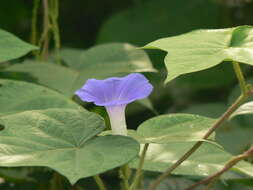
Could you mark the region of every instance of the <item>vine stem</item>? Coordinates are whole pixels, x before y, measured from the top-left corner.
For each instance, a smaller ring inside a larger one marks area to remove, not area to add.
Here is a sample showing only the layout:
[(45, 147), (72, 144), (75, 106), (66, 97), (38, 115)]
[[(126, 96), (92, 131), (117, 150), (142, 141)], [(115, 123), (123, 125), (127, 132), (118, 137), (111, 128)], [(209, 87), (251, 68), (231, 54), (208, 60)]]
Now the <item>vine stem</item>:
[(38, 44), (37, 43), (37, 23), (38, 17), (37, 19), (39, 4), (40, 4), (40, 0), (34, 0), (34, 3), (32, 13), (32, 24), (31, 29), (32, 27), (31, 38), (31, 43), (34, 45)]
[(125, 165), (121, 167), (119, 171), (120, 172), (120, 176), (123, 181), (123, 186), (124, 190), (130, 190), (129, 181), (128, 182), (130, 175), (129, 169), (128, 165)]
[(212, 186), (210, 185), (213, 184), (214, 181), (224, 173), (230, 169), (235, 165), (242, 160), (252, 156), (253, 154), (253, 147), (250, 148), (250, 149), (242, 154), (239, 155), (233, 158), (228, 162), (225, 165), (221, 170), (214, 174), (194, 184), (187, 188), (186, 190), (191, 190), (198, 186), (202, 184), (208, 184), (208, 186)]
[(247, 85), (244, 77), (240, 67), (239, 63), (234, 61), (233, 63), (232, 61), (233, 68), (237, 77), (241, 91), (241, 92), (243, 95), (247, 95), (248, 91)]
[[(239, 82), (242, 94), (237, 98), (237, 99), (227, 110), (214, 124), (203, 137), (202, 139), (207, 139), (215, 130), (221, 126), (223, 122), (227, 120), (234, 111), (247, 99), (250, 94), (250, 92), (248, 91), (246, 83), (241, 70), (240, 67), (239, 63), (235, 62), (233, 62), (233, 67), (236, 75)], [(204, 141), (197, 141), (193, 146), (190, 150), (189, 150), (178, 160), (155, 180), (150, 186), (148, 190), (155, 190), (159, 185), (166, 177), (170, 176), (173, 171), (179, 166), (187, 159), (202, 145)]]
[(145, 144), (140, 158), (139, 165), (135, 174), (134, 180), (130, 188), (130, 190), (135, 190), (137, 187), (139, 183), (140, 185), (140, 181), (142, 173), (142, 169), (143, 167), (146, 154), (146, 153), (148, 149), (149, 144)]
[(60, 63), (60, 59), (59, 52), (61, 46), (60, 31), (58, 23), (59, 11), (59, 0), (51, 0), (49, 13), (52, 25), (52, 30), (54, 39), (54, 43), (56, 54), (57, 62)]
[(61, 175), (56, 172), (53, 174), (53, 178), (52, 178), (50, 190), (59, 190), (63, 189), (62, 179)]
[(43, 0), (43, 11), (44, 9), (43, 18), (43, 30), (39, 46), (40, 44), (40, 48), (43, 43), (43, 46), (41, 52), (41, 58), (43, 59), (47, 59), (48, 55), (49, 43), (49, 33), (50, 29), (49, 14), (49, 9), (48, 0)]
[(99, 188), (99, 190), (106, 190), (106, 188), (105, 184), (104, 184), (102, 179), (101, 179), (99, 175), (96, 175), (93, 177), (95, 181)]

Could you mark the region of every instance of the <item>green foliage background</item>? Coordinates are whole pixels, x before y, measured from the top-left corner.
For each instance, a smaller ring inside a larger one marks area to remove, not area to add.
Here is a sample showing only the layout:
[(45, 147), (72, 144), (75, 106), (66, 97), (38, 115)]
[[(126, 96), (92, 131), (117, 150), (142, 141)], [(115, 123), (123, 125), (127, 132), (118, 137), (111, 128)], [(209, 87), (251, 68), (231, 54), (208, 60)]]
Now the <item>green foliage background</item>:
[[(185, 33), (195, 29), (222, 28), (253, 24), (253, 1), (247, 0), (126, 0), (122, 1), (114, 0), (61, 0), (59, 21), (62, 43), (64, 48), (79, 48), (84, 49), (105, 43), (126, 42), (139, 47), (157, 39)], [(199, 114), (214, 118), (220, 116), (231, 102), (238, 90), (236, 86), (237, 83), (231, 65), (225, 62), (208, 70), (181, 76), (170, 82), (165, 86), (162, 81), (166, 78), (166, 70), (163, 61), (165, 53), (155, 50), (147, 50), (154, 66), (160, 73), (145, 73), (156, 88), (151, 97), (151, 102), (139, 102), (129, 105), (127, 109), (127, 121), (130, 128), (134, 129), (145, 120), (158, 114), (173, 113), (178, 112)], [(33, 0), (1, 0), (0, 5), (0, 28), (11, 32), (25, 41), (30, 41), (32, 9), (33, 5)], [(0, 189), (6, 190), (33, 189), (46, 189), (51, 185), (47, 182), (58, 177), (46, 168), (26, 168), (22, 170), (0, 169), (0, 175), (8, 181), (0, 185)], [(249, 147), (253, 143), (252, 136), (253, 132), (251, 116), (238, 116), (234, 121), (227, 124), (216, 134), (216, 140), (225, 147), (225, 150), (233, 154), (239, 154)], [(29, 76), (13, 73), (17, 68), (22, 71), (20, 64), (14, 64), (18, 61), (13, 61), (1, 65), (5, 67), (11, 65), (5, 72), (0, 72), (0, 78), (15, 79), (36, 82), (48, 86), (46, 79), (52, 77), (56, 85), (51, 87), (70, 96), (72, 92), (64, 92), (64, 85), (61, 89), (56, 73), (38, 73), (40, 81), (35, 81)], [(215, 187), (221, 189), (238, 190), (243, 189), (248, 190), (253, 189), (253, 182), (231, 172), (223, 178), (228, 179), (237, 179), (228, 181), (226, 186), (221, 182)], [(188, 186), (196, 178), (180, 178), (176, 176), (173, 182), (169, 181), (164, 183), (160, 190), (167, 189), (175, 189), (175, 184), (179, 184), (176, 188), (180, 190)], [(117, 175), (113, 170), (103, 176), (110, 189), (118, 189)], [(91, 189), (97, 189), (92, 179), (88, 178), (79, 182), (78, 188), (87, 187)], [(90, 110), (106, 116), (105, 109), (91, 105), (83, 105)], [(249, 80), (253, 73), (251, 67), (243, 65), (245, 75)], [(149, 177), (145, 179), (144, 187), (152, 181), (156, 173), (150, 173)], [(66, 60), (65, 64), (79, 71), (76, 65), (68, 65), (71, 61), (77, 64), (78, 60)], [(59, 95), (49, 92), (53, 102), (58, 103), (53, 99), (58, 99), (60, 105)], [(158, 167), (156, 171), (165, 166), (152, 165), (152, 158), (146, 168)], [(201, 156), (210, 154), (203, 147)], [(62, 178), (63, 186), (70, 186), (67, 181)], [(34, 62), (26, 62), (26, 66), (31, 66)], [(41, 31), (42, 25), (41, 19), (38, 24)], [(34, 93), (39, 95), (40, 91), (34, 89)], [(135, 72), (135, 67), (127, 70)], [(83, 58), (88, 62), (93, 62), (87, 58)], [(62, 51), (63, 60), (66, 52)], [(164, 149), (170, 150), (164, 144)], [(180, 170), (176, 173), (181, 176)], [(38, 15), (42, 17), (41, 10)], [(185, 168), (192, 174), (189, 168)], [(5, 112), (11, 111), (6, 108)], [(172, 159), (167, 162), (171, 164)], [(241, 144), (236, 143), (241, 140)], [(217, 151), (217, 155), (222, 154)]]

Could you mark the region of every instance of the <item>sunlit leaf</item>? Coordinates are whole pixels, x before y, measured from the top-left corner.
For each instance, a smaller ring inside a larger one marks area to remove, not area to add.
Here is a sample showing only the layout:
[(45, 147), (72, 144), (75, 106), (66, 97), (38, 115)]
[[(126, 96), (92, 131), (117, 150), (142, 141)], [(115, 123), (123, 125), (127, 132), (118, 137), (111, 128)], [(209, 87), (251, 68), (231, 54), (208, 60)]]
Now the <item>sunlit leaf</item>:
[(164, 144), (174, 142), (184, 142), (197, 141), (201, 140), (207, 131), (211, 128), (215, 121), (214, 119), (209, 118), (197, 115), (185, 114), (169, 114), (155, 117), (148, 120), (143, 123), (138, 127), (137, 132), (138, 135), (143, 137), (143, 141), (144, 140), (148, 143)]
[[(215, 146), (208, 143), (205, 143), (190, 157), (177, 168), (172, 174), (186, 175), (203, 176), (208, 176), (218, 171), (223, 168), (224, 164), (232, 158), (230, 154), (225, 152), (221, 149)], [(144, 168), (145, 170), (163, 172), (174, 163), (185, 153), (194, 145), (191, 143), (187, 142), (185, 143), (181, 143), (159, 144), (150, 144), (145, 160)], [(233, 167), (233, 171), (237, 172), (241, 172), (249, 176), (253, 176), (253, 167), (251, 164), (244, 161), (242, 161)], [(138, 163), (138, 160), (132, 162), (132, 166), (136, 167)]]
[(230, 117), (231, 118), (232, 118), (238, 115), (244, 115), (253, 114), (253, 102), (251, 101), (252, 102), (248, 102), (240, 106)]
[[(137, 130), (128, 130), (128, 136), (130, 136), (137, 140), (138, 142), (143, 144), (148, 143), (165, 144), (179, 142), (206, 141), (202, 139), (206, 132), (211, 128), (215, 121), (215, 119), (213, 119), (197, 115), (185, 114), (170, 114), (166, 115), (163, 115), (155, 117), (145, 121), (139, 126)], [(100, 135), (109, 135), (113, 133), (110, 131), (105, 131)]]
[(252, 46), (253, 42), (253, 26), (239, 26), (239, 27), (223, 29), (205, 30), (198, 30), (181, 35), (173, 37), (163, 38), (147, 44), (144, 48), (158, 49), (166, 51), (168, 53), (165, 59), (165, 63), (168, 71), (168, 75), (166, 81), (168, 82), (183, 74), (190, 73), (210, 68), (224, 61), (236, 61), (248, 64), (253, 65), (253, 55), (252, 57), (253, 50)]
[(139, 151), (139, 144), (131, 138), (122, 136), (114, 136), (96, 137), (104, 128), (104, 121), (96, 114), (84, 110), (64, 109), (51, 109), (40, 111), (27, 111), (15, 114), (4, 116), (0, 118), (0, 124), (6, 127), (0, 134), (0, 166), (46, 166), (54, 169), (67, 177), (73, 185), (78, 179), (98, 174), (127, 163), (137, 155)]

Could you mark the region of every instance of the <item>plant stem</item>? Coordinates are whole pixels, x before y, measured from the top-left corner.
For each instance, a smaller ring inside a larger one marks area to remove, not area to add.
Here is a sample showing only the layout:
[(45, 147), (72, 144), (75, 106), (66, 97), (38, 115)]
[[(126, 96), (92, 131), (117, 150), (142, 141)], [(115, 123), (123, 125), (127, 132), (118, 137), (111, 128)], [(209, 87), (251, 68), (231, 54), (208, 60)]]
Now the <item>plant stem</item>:
[(148, 149), (149, 144), (145, 144), (140, 158), (139, 165), (135, 174), (134, 180), (131, 186), (130, 190), (135, 190), (140, 183), (140, 181), (142, 173), (142, 169), (143, 167), (146, 154), (146, 153)]
[[(49, 15), (49, 11), (48, 0), (43, 0), (43, 11), (44, 9), (43, 18), (43, 30), (39, 45), (40, 45), (40, 46), (41, 48), (41, 57), (43, 60), (47, 59), (48, 55), (49, 43), (49, 34), (50, 28)], [(43, 47), (41, 47), (42, 46), (43, 44)]]
[[(215, 123), (208, 131), (204, 136), (202, 139), (207, 139), (215, 130), (221, 126), (223, 122), (227, 120), (234, 111), (247, 99), (250, 94), (249, 94), (246, 83), (245, 81), (239, 65), (238, 63), (235, 63), (234, 72), (235, 70), (236, 75), (241, 86), (242, 94), (238, 98), (227, 110)], [(202, 145), (204, 141), (198, 141), (198, 142), (194, 144), (192, 148), (185, 153), (185, 154), (163, 173), (153, 182), (149, 188), (149, 190), (155, 190), (158, 186), (166, 177), (170, 176), (173, 171), (187, 159)], [(246, 90), (246, 92), (243, 91)]]
[(106, 190), (106, 187), (103, 182), (99, 175), (95, 175), (94, 178), (94, 179), (97, 184), (99, 188), (99, 190)]
[(128, 181), (130, 176), (129, 173), (129, 169), (128, 165), (125, 165), (121, 167), (119, 173), (120, 171), (120, 177), (123, 181), (123, 186), (124, 190), (130, 190), (129, 182)]
[(240, 67), (239, 63), (234, 61), (233, 63), (232, 61), (233, 68), (237, 77), (241, 91), (242, 94), (245, 95), (248, 93), (247, 85), (244, 77)]
[(194, 184), (187, 188), (186, 190), (191, 190), (198, 186), (198, 185), (205, 184), (209, 183), (208, 186), (211, 186), (215, 180), (221, 176), (224, 173), (230, 169), (239, 162), (244, 159), (249, 157), (253, 155), (253, 147), (250, 148), (250, 149), (242, 154), (237, 156), (233, 158), (228, 162), (225, 165), (221, 170), (214, 174)]
[(59, 11), (59, 0), (51, 0), (50, 8), (49, 12), (50, 10), (50, 17), (52, 25), (52, 30), (54, 39), (54, 43), (56, 54), (57, 62), (59, 62), (60, 64), (59, 50), (61, 46), (60, 36), (60, 32), (58, 23)]
[(38, 20), (37, 18), (38, 10), (40, 2), (40, 0), (34, 0), (34, 2), (32, 14), (32, 24), (31, 29), (32, 27), (31, 38), (31, 43), (34, 45), (38, 44), (37, 43), (37, 20)]
[(53, 178), (52, 178), (50, 190), (62, 190), (63, 188), (62, 180), (62, 176), (56, 172), (53, 174)]

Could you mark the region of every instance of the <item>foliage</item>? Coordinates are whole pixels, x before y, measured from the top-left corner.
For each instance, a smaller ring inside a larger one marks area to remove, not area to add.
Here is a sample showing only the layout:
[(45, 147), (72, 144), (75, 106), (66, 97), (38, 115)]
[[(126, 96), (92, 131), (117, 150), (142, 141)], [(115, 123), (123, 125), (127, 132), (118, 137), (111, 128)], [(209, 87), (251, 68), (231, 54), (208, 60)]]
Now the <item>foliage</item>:
[[(1, 20), (6, 18), (6, 24), (0, 26), (0, 61), (1, 65), (0, 80), (0, 175), (0, 188), (4, 190), (34, 189), (39, 190), (80, 190), (87, 189), (158, 190), (171, 189), (184, 190), (194, 185), (200, 185), (195, 189), (249, 190), (253, 188), (253, 162), (252, 118), (253, 109), (252, 102), (253, 88), (251, 79), (253, 60), (253, 27), (250, 22), (243, 22), (233, 16), (233, 9), (216, 1), (188, 0), (150, 0), (146, 1), (138, 0), (124, 2), (125, 11), (116, 0), (105, 1), (113, 5), (111, 15), (102, 12), (97, 5), (98, 1), (90, 2), (86, 10), (97, 10), (93, 14), (98, 17), (96, 27), (92, 28), (93, 34), (80, 38), (73, 31), (67, 34), (72, 28), (67, 26), (60, 12), (68, 10), (67, 1), (61, 1), (62, 11), (59, 7), (59, 1), (34, 0), (33, 11), (27, 9), (27, 13), (32, 14), (32, 19), (22, 12), (26, 22), (32, 23), (32, 33), (31, 45), (3, 29), (8, 28), (8, 16), (0, 10)], [(130, 104), (126, 109), (127, 104), (139, 98), (133, 98), (128, 94), (136, 94), (140, 91), (146, 94), (145, 88), (137, 77), (128, 83), (126, 78), (117, 89), (117, 95), (113, 94), (120, 79), (114, 77), (121, 77), (134, 72), (145, 81), (153, 91), (150, 97)], [(108, 83), (109, 88), (94, 83), (88, 88), (81, 88), (88, 79), (102, 80), (114, 76)], [(96, 105), (97, 98), (110, 99), (105, 101), (120, 102), (120, 104), (105, 105), (105, 109)], [(115, 135), (110, 129), (127, 125), (127, 134)], [(95, 90), (96, 94), (84, 93), (94, 97), (79, 97), (74, 94), (78, 90)], [(20, 6), (10, 8), (18, 13), (25, 10), (24, 3)], [(240, 2), (240, 11), (246, 15), (252, 12), (242, 9), (245, 2)], [(19, 26), (12, 23), (9, 27), (10, 31)], [(76, 0), (75, 9), (83, 4)], [(81, 100), (94, 100), (95, 105)], [(15, 17), (9, 18), (11, 22), (19, 19)], [(87, 44), (79, 41), (85, 37)], [(66, 46), (73, 43), (72, 48)], [(86, 27), (86, 33), (91, 29)]]

